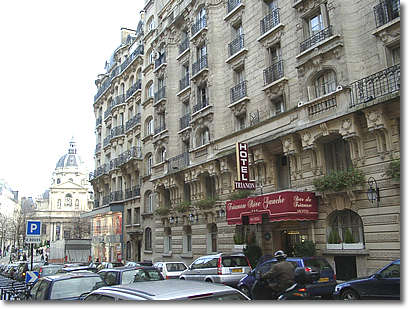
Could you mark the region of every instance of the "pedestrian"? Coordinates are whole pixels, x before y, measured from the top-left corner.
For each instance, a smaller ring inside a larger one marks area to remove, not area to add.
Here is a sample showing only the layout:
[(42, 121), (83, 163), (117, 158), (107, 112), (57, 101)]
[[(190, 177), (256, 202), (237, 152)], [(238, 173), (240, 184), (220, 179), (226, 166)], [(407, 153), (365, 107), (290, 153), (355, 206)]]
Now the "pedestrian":
[(21, 260), (26, 261), (27, 259), (26, 252), (25, 254), (24, 252), (22, 257), (24, 258)]
[(44, 256), (45, 255), (41, 254), (41, 262), (44, 262)]

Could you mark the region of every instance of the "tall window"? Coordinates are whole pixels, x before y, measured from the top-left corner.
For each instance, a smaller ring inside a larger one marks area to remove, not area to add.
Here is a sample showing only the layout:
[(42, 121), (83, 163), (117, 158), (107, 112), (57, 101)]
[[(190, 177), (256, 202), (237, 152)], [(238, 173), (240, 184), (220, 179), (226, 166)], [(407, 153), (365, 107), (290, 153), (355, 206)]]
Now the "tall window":
[(361, 243), (364, 248), (364, 243), (363, 224), (360, 216), (356, 213), (348, 209), (338, 210), (333, 212), (329, 215), (328, 219), (327, 244), (344, 243), (350, 243), (348, 244), (357, 243)]
[(57, 204), (57, 208), (61, 208), (61, 199), (58, 199)]
[(134, 208), (134, 224), (140, 224), (140, 208)]
[(191, 254), (192, 252), (192, 231), (191, 226), (184, 226), (183, 245), (183, 253), (186, 254)]
[(208, 236), (207, 243), (208, 253), (213, 253), (217, 252), (217, 227), (215, 223), (213, 223), (208, 225)]
[(170, 253), (172, 250), (172, 236), (171, 229), (170, 227), (166, 227), (165, 229), (164, 227), (164, 253)]
[(146, 166), (147, 164), (146, 169), (146, 173), (147, 171), (146, 175), (150, 175), (152, 174), (152, 170), (153, 162), (152, 156), (150, 153), (147, 157)]
[(147, 227), (145, 230), (145, 239), (144, 237), (145, 243), (145, 250), (151, 251), (152, 249), (152, 232), (151, 228)]
[(352, 163), (350, 155), (349, 143), (341, 138), (339, 138), (333, 141), (329, 142), (323, 144), (324, 150), (325, 160), (327, 173), (334, 171), (346, 170), (350, 167), (352, 167)]
[(145, 212), (148, 213), (152, 213), (153, 207), (153, 193), (151, 191), (147, 191), (145, 195)]
[(65, 198), (65, 202), (64, 206), (71, 207), (72, 207), (72, 195), (70, 194), (66, 194)]
[(79, 199), (76, 199), (75, 204), (75, 209), (79, 209)]
[(322, 74), (316, 79), (314, 84), (315, 90), (315, 94), (316, 98), (320, 97), (336, 90), (336, 76), (334, 71), (330, 70), (328, 70)]
[(310, 35), (314, 35), (315, 33), (319, 32), (324, 29), (323, 19), (321, 13), (318, 13), (318, 14), (314, 16), (309, 19), (309, 27)]
[(197, 137), (196, 146), (198, 147), (206, 144), (209, 143), (210, 139), (209, 130), (208, 128), (203, 128), (199, 133)]

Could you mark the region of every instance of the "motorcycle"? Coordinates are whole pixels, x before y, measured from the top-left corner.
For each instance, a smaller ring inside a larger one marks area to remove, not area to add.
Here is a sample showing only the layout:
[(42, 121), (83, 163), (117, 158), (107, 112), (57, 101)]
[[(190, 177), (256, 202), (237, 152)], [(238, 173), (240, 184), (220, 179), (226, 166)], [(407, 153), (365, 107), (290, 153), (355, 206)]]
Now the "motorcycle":
[(252, 295), (254, 300), (302, 300), (317, 299), (317, 296), (311, 296), (307, 288), (307, 285), (310, 284), (319, 279), (320, 275), (318, 272), (314, 271), (310, 268), (297, 267), (295, 270), (295, 278), (294, 276), (295, 283), (288, 288), (283, 292), (276, 294), (273, 292), (269, 285), (269, 280), (262, 278), (261, 272), (256, 273), (256, 280), (252, 288)]

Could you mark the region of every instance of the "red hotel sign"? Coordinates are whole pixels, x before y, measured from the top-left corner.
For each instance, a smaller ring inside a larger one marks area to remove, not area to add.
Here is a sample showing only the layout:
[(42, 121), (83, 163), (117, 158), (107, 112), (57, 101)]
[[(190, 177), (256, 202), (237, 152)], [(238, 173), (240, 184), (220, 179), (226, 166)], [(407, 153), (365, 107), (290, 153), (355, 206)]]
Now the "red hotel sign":
[(313, 192), (307, 192), (285, 191), (283, 192), (230, 201), (226, 201), (226, 217), (229, 224), (242, 224), (242, 216), (249, 216), (249, 224), (262, 223), (262, 215), (266, 214), (271, 222), (277, 221), (298, 220), (317, 220), (318, 216), (318, 209), (317, 200)]

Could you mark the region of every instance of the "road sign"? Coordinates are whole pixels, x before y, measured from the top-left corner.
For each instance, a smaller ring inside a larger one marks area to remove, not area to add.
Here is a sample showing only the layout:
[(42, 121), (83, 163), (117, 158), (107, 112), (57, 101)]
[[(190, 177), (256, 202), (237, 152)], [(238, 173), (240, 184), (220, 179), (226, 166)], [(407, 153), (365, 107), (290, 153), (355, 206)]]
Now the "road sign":
[(38, 272), (31, 271), (27, 271), (26, 274), (25, 282), (28, 283), (33, 283), (37, 282), (38, 278)]
[(41, 243), (41, 237), (35, 236), (26, 236), (25, 239), (25, 243), (29, 243), (27, 244), (34, 243)]
[(41, 221), (27, 220), (26, 235), (27, 236), (40, 236), (41, 234)]

